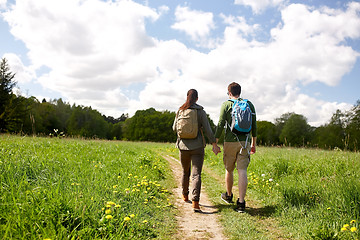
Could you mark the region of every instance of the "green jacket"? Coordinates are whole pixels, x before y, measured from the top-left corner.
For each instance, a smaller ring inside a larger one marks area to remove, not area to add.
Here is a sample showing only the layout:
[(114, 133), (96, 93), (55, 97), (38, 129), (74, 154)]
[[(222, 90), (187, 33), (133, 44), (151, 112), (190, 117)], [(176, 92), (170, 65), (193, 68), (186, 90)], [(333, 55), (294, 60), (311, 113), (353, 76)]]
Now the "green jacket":
[[(220, 112), (219, 121), (216, 130), (215, 134), (215, 138), (220, 138), (221, 135), (224, 128), (225, 128), (225, 135), (224, 142), (234, 142), (238, 141), (235, 134), (230, 130), (229, 125), (231, 125), (232, 118), (231, 114), (233, 103), (233, 101), (229, 100), (228, 100), (222, 104)], [(250, 131), (252, 137), (256, 137), (257, 135), (256, 113), (254, 105), (249, 101), (248, 102), (251, 110), (254, 115), (253, 114), (252, 121), (252, 126), (251, 133)], [(245, 141), (246, 139), (246, 134), (239, 134), (241, 135), (237, 135), (238, 139), (241, 141)]]

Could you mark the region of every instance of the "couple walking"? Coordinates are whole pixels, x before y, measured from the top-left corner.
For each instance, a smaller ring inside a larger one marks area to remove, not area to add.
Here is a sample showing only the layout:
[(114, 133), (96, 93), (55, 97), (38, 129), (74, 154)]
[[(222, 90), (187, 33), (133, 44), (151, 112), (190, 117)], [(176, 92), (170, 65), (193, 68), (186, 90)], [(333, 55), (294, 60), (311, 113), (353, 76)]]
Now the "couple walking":
[[(212, 150), (216, 155), (222, 150), (217, 144), (225, 126), (225, 134), (223, 150), (223, 160), (225, 168), (225, 172), (226, 192), (221, 194), (221, 198), (227, 203), (233, 203), (233, 195), (232, 191), (233, 183), (233, 173), (236, 165), (239, 177), (238, 184), (239, 196), (236, 203), (236, 211), (241, 212), (245, 212), (245, 198), (247, 186), (247, 168), (250, 162), (250, 154), (255, 153), (256, 139), (256, 120), (255, 109), (252, 103), (248, 101), (252, 114), (251, 144), (247, 134), (235, 134), (229, 128), (232, 121), (232, 107), (235, 100), (240, 99), (241, 87), (238, 83), (233, 82), (228, 87), (228, 95), (229, 99), (222, 104), (218, 123), (215, 134), (212, 131), (205, 111), (202, 106), (197, 104), (198, 94), (195, 89), (190, 89), (187, 94), (187, 100), (178, 110), (173, 126), (173, 130), (179, 134), (176, 143), (176, 147), (180, 150), (179, 155), (183, 170), (182, 181), (182, 197), (185, 202), (189, 202), (189, 188), (190, 174), (192, 177), (192, 204), (195, 212), (201, 212), (199, 204), (201, 187), (201, 175), (204, 159), (204, 149), (206, 144), (203, 132), (204, 131), (210, 143), (213, 145)], [(195, 109), (197, 125), (195, 137), (189, 138), (183, 138), (179, 136), (180, 124), (179, 126), (180, 119), (179, 114), (188, 109)]]

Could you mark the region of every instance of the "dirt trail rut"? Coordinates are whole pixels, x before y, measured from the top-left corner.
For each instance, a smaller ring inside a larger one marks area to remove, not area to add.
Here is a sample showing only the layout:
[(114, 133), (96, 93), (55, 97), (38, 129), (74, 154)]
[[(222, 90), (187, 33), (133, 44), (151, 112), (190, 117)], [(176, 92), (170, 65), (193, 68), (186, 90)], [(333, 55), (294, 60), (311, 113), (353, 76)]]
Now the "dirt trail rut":
[(201, 192), (200, 207), (203, 213), (194, 213), (192, 207), (192, 203), (185, 203), (181, 198), (182, 190), (181, 185), (181, 181), (182, 171), (181, 164), (179, 160), (170, 156), (162, 156), (167, 160), (171, 166), (174, 176), (177, 182), (177, 187), (173, 189), (174, 195), (179, 197), (176, 200), (175, 205), (179, 210), (179, 214), (177, 217), (179, 228), (177, 239), (193, 240), (194, 239), (209, 239), (220, 240), (227, 239), (223, 234), (223, 230), (221, 226), (218, 222), (217, 215), (218, 210), (214, 206), (210, 201), (206, 193), (206, 190), (203, 186)]

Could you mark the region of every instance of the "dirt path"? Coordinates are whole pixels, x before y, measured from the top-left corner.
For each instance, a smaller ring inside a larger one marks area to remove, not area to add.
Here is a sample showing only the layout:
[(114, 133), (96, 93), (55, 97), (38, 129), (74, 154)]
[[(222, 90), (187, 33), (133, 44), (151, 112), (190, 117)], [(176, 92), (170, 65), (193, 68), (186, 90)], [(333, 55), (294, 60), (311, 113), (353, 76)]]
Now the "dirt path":
[(175, 205), (179, 210), (179, 215), (177, 216), (177, 220), (179, 225), (179, 229), (177, 239), (191, 240), (198, 239), (208, 239), (221, 240), (226, 239), (223, 234), (223, 230), (218, 222), (217, 215), (217, 210), (212, 204), (208, 198), (206, 193), (206, 189), (202, 188), (201, 193), (200, 206), (203, 213), (194, 213), (192, 207), (192, 203), (185, 203), (181, 198), (182, 191), (181, 184), (181, 178), (182, 172), (181, 163), (177, 159), (170, 156), (162, 156), (167, 160), (171, 166), (172, 171), (177, 182), (177, 187), (173, 189), (174, 195), (179, 197), (176, 200)]

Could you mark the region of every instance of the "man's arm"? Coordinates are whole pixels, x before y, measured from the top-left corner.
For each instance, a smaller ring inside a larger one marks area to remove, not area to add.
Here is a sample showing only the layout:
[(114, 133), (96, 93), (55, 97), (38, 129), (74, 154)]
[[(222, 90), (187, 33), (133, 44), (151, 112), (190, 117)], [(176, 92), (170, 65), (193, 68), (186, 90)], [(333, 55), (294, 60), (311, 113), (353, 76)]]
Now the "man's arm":
[(252, 141), (250, 154), (254, 154), (256, 151), (256, 141), (257, 137), (252, 137)]
[(226, 120), (226, 116), (225, 103), (223, 103), (220, 110), (219, 122), (218, 122), (215, 133), (215, 138), (219, 139), (221, 135), (225, 125)]

